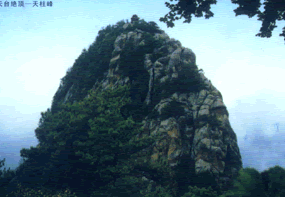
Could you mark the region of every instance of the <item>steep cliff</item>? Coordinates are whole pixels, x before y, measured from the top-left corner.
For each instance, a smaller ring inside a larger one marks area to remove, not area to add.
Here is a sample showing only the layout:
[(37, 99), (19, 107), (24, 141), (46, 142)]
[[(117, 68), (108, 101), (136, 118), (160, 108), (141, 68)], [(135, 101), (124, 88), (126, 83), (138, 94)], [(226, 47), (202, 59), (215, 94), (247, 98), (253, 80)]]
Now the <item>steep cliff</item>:
[[(147, 160), (141, 159), (145, 152), (151, 152), (151, 156), (146, 159), (154, 163), (165, 163), (170, 166), (172, 171), (169, 175), (181, 185), (188, 185), (208, 182), (212, 178), (222, 188), (227, 188), (230, 181), (235, 178), (242, 167), (242, 163), (236, 135), (230, 125), (228, 112), (220, 93), (197, 67), (196, 62), (196, 57), (192, 50), (182, 46), (180, 42), (168, 36), (164, 31), (160, 30), (154, 22), (146, 23), (142, 20), (136, 20), (114, 28), (108, 27), (104, 34), (100, 33), (97, 40), (88, 50), (84, 50), (73, 66), (62, 80), (61, 84), (54, 97), (51, 109), (53, 114), (60, 110), (60, 104), (77, 102), (89, 96), (87, 92), (91, 89), (103, 91), (110, 87), (115, 89), (120, 85), (130, 84), (132, 103), (122, 107), (121, 112), (125, 117), (132, 115), (136, 121), (142, 122), (144, 131), (138, 135), (133, 137), (137, 139), (152, 135), (164, 136), (161, 140), (156, 142), (138, 154), (136, 160), (142, 164)], [(142, 171), (141, 178), (149, 183), (155, 190), (156, 182), (150, 173)], [(98, 51), (92, 57), (92, 51)]]

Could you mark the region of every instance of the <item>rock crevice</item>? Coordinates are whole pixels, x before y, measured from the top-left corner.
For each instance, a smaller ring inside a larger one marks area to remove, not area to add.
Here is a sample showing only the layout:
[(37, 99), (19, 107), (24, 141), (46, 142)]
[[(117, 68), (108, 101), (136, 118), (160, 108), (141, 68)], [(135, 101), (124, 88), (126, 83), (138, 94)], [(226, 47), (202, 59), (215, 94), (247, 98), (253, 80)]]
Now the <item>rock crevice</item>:
[[(240, 168), (242, 168), (242, 163), (236, 136), (229, 123), (229, 115), (221, 94), (205, 76), (202, 72), (198, 72), (198, 68), (196, 64), (196, 57), (191, 49), (183, 47), (179, 41), (169, 37), (166, 33), (154, 33), (153, 38), (157, 40), (163, 40), (162, 46), (153, 49), (153, 53), (144, 55), (143, 67), (148, 74), (149, 78), (144, 85), (148, 87), (142, 102), (145, 106), (149, 106), (149, 110), (142, 121), (145, 132), (135, 137), (140, 138), (144, 135), (160, 135), (165, 137), (147, 150), (153, 152), (148, 159), (153, 162), (158, 162), (162, 159), (166, 160), (169, 166), (173, 169), (178, 166), (187, 163), (193, 163), (195, 176), (204, 173), (209, 173), (216, 177), (217, 182), (222, 182), (226, 188), (229, 180), (236, 176)], [(143, 47), (146, 42), (144, 38), (145, 31), (137, 30), (124, 33), (117, 37), (114, 43), (114, 49), (107, 74), (102, 81), (96, 83), (93, 88), (99, 87), (98, 84), (102, 84), (102, 91), (108, 87), (116, 88), (118, 84), (123, 85), (129, 83), (133, 84), (140, 83), (141, 79), (133, 77), (133, 80), (130, 80), (132, 76), (122, 76), (121, 52), (125, 50), (125, 46), (127, 42), (132, 42), (135, 47)], [(193, 91), (192, 90), (186, 91), (179, 86), (167, 95), (166, 93), (173, 87), (165, 84), (179, 80), (184, 67), (197, 71), (196, 77), (200, 80), (200, 84), (204, 84), (204, 88)], [(184, 177), (191, 177), (193, 172), (189, 170), (185, 172)], [(122, 27), (125, 29), (133, 23), (127, 23)], [(177, 175), (179, 172), (174, 170), (173, 174)], [(64, 100), (68, 100), (68, 92)]]

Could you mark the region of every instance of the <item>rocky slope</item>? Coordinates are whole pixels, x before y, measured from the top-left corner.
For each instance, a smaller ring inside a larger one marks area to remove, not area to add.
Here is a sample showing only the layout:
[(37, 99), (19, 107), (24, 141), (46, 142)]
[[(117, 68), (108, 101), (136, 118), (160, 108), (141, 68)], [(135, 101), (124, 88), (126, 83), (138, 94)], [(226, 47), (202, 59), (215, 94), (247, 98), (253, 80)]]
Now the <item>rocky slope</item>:
[[(150, 34), (152, 38), (160, 42), (160, 46), (149, 51), (142, 56), (137, 55), (139, 60), (136, 64), (131, 64), (129, 59), (129, 67), (124, 66), (126, 62), (126, 50), (129, 54), (133, 51), (133, 60), (136, 60), (136, 53), (137, 49), (142, 49), (146, 44), (146, 32), (140, 29), (134, 29), (121, 34), (116, 39), (114, 43), (114, 48), (107, 72), (94, 84), (93, 89), (101, 88), (103, 92), (105, 88), (109, 87), (116, 88), (119, 84), (123, 85), (128, 83), (132, 85), (132, 92), (133, 106), (125, 106), (121, 113), (131, 114), (144, 124), (144, 132), (135, 137), (140, 138), (146, 135), (160, 135), (164, 136), (163, 140), (157, 142), (144, 151), (151, 151), (152, 155), (148, 159), (154, 162), (167, 162), (173, 171), (172, 175), (183, 177), (183, 181), (191, 181), (191, 177), (197, 176), (204, 173), (212, 174), (215, 178), (216, 182), (226, 188), (229, 181), (236, 177), (238, 172), (242, 167), (242, 162), (236, 135), (231, 126), (229, 120), (229, 115), (221, 94), (205, 76), (203, 72), (199, 71), (196, 62), (196, 57), (191, 49), (183, 47), (180, 42), (168, 36), (165, 32), (154, 33)], [(68, 87), (64, 85), (60, 86), (56, 94), (62, 92), (64, 96), (60, 99), (53, 103), (52, 109), (58, 103), (65, 103), (73, 100), (77, 93), (73, 90), (76, 84), (69, 85)], [(143, 180), (149, 181), (152, 188), (155, 189), (156, 183), (144, 172)], [(127, 23), (122, 27), (126, 30), (131, 28), (135, 22)], [(139, 155), (136, 161), (140, 161)], [(140, 107), (135, 108), (135, 104)]]

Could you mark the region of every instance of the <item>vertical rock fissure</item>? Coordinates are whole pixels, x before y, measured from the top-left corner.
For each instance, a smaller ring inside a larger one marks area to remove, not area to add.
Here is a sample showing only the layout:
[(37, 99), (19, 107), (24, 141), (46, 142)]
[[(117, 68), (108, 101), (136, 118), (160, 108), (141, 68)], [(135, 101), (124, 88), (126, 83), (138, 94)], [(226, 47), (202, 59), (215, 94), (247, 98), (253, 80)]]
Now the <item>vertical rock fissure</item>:
[(153, 69), (154, 65), (152, 65), (151, 72), (152, 78), (150, 78), (150, 84), (149, 88), (150, 86), (149, 95), (149, 101), (148, 105), (152, 103), (153, 92), (154, 88), (154, 77), (155, 79), (154, 67)]
[[(215, 174), (216, 177), (220, 176), (221, 169), (225, 162), (224, 176), (228, 176), (229, 173), (239, 167), (240, 154), (236, 150), (237, 144), (234, 133), (228, 123), (228, 116), (219, 116), (225, 114), (224, 110), (217, 111), (217, 107), (224, 107), (221, 94), (202, 73), (199, 74), (202, 82), (198, 84), (199, 80), (195, 79), (197, 68), (195, 55), (191, 49), (182, 47), (181, 43), (172, 38), (170, 39), (166, 33), (157, 33), (153, 38), (165, 40), (162, 46), (159, 44), (150, 44), (155, 42), (151, 36), (147, 36), (143, 33), (149, 32), (150, 28), (141, 19), (139, 23), (125, 24), (123, 27), (124, 31), (116, 36), (114, 43), (113, 55), (109, 62), (109, 69), (106, 76), (102, 70), (104, 78), (96, 83), (103, 85), (102, 91), (108, 87), (115, 87), (119, 84), (123, 85), (131, 82), (131, 91), (132, 104), (121, 107), (121, 111), (126, 119), (131, 113), (135, 120), (144, 124), (144, 131), (137, 135), (139, 139), (145, 134), (151, 135), (153, 132), (163, 136), (168, 140), (160, 145), (159, 157), (167, 160), (171, 160), (172, 173), (176, 175), (176, 180), (183, 178), (179, 183), (182, 189), (184, 184), (189, 184), (195, 181), (199, 173), (203, 173), (204, 170), (209, 169), (210, 174)], [(63, 99), (70, 100), (67, 85), (62, 86), (57, 93)], [(178, 104), (183, 103), (182, 107), (174, 103), (176, 105), (171, 105), (176, 92), (178, 96)], [(221, 123), (226, 123), (219, 127), (213, 119), (217, 117)], [(163, 115), (159, 112), (169, 112), (166, 120), (162, 120)], [(144, 150), (153, 151), (153, 145)], [(74, 98), (78, 97), (77, 92), (74, 92)], [(58, 106), (60, 99), (55, 99)], [(144, 29), (143, 25), (149, 28)], [(156, 47), (156, 51), (151, 49)], [(217, 103), (217, 105), (212, 105), (212, 103)], [(146, 158), (149, 162), (150, 157)], [(104, 51), (102, 47), (102, 55)], [(216, 132), (224, 132), (221, 134)], [(206, 149), (203, 145), (207, 145)]]

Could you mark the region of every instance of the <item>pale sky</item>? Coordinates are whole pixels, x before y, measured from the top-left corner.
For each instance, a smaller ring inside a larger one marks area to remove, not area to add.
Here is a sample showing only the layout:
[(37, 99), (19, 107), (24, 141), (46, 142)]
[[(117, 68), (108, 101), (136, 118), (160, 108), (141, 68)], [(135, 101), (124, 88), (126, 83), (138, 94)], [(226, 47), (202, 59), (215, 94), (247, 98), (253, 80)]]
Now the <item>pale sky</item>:
[[(29, 148), (38, 144), (34, 131), (37, 127), (40, 117), (40, 113), (50, 108), (53, 97), (59, 86), (61, 78), (65, 76), (67, 69), (72, 66), (84, 48), (88, 48), (94, 41), (99, 30), (109, 24), (113, 25), (120, 20), (129, 20), (134, 13), (146, 21), (153, 21), (172, 38), (180, 41), (183, 46), (192, 50), (196, 56), (196, 65), (204, 70), (206, 76), (221, 93), (225, 104), (229, 112), (230, 123), (237, 136), (240, 149), (244, 148), (243, 137), (254, 133), (256, 130), (272, 137), (276, 130), (275, 123), (279, 123), (279, 132), (285, 131), (285, 102), (284, 78), (285, 72), (285, 52), (284, 37), (279, 37), (285, 24), (284, 20), (277, 22), (271, 38), (263, 38), (254, 36), (259, 32), (262, 22), (257, 20), (257, 16), (250, 18), (243, 16), (235, 17), (233, 10), (239, 6), (228, 0), (218, 0), (216, 5), (210, 7), (215, 16), (209, 19), (192, 17), (192, 23), (183, 23), (184, 19), (175, 22), (175, 28), (167, 28), (166, 24), (158, 20), (169, 12), (164, 0), (138, 0), (134, 1), (128, 0), (91, 0), (72, 1), (60, 0), (53, 1), (52, 7), (33, 7), (33, 1), (29, 0), (24, 8), (20, 7), (4, 7), (4, 0), (0, 9), (0, 23), (1, 29), (0, 44), (0, 64), (1, 68), (0, 79), (0, 159), (6, 158), (5, 166), (9, 166), (13, 169), (18, 166), (21, 148)], [(266, 165), (259, 168), (264, 171)], [(274, 159), (279, 160), (281, 154)]]

